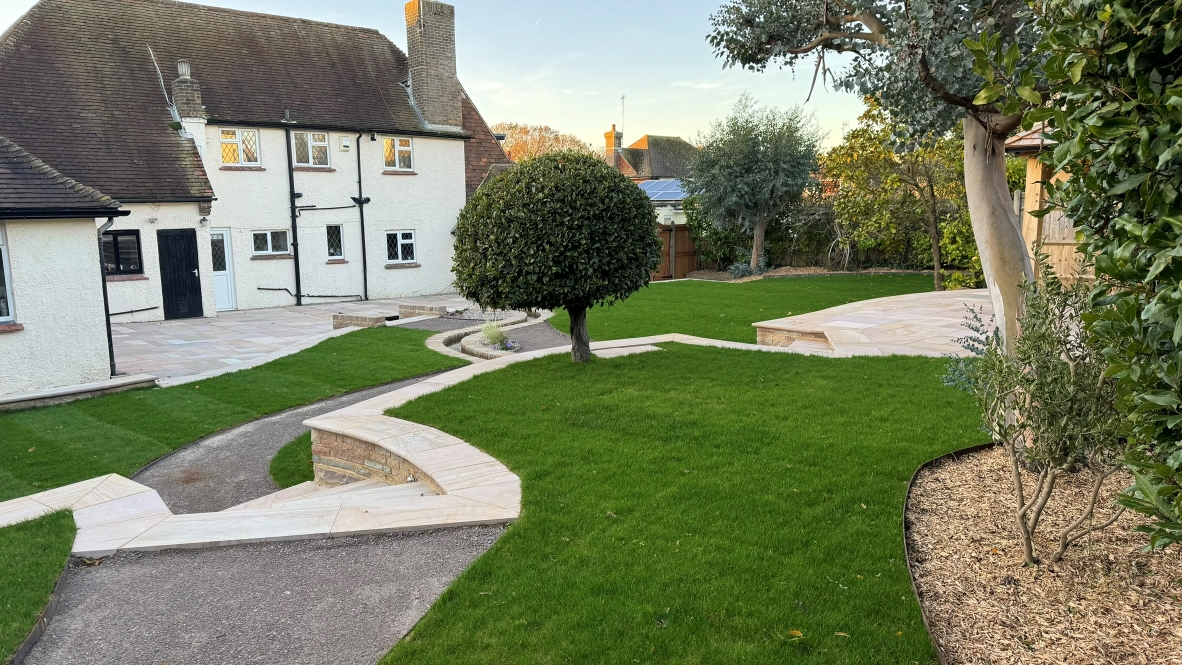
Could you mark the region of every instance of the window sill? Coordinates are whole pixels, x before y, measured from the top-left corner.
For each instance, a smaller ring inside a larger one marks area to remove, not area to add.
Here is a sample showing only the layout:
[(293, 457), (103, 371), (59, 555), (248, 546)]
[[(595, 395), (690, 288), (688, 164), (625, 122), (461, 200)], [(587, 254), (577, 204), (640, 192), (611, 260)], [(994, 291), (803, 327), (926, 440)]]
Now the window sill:
[(338, 259), (330, 259), (326, 261), (326, 265), (335, 265), (348, 264), (349, 262), (348, 260), (342, 258)]
[(329, 167), (303, 166), (292, 167), (294, 172), (320, 172), (331, 173), (336, 172), (336, 169)]
[(418, 174), (414, 171), (393, 170), (383, 170), (382, 175), (405, 176), (414, 176)]
[(149, 279), (146, 275), (140, 274), (114, 274), (114, 275), (105, 275), (106, 282), (110, 283), (115, 282), (142, 281), (146, 281)]
[(385, 266), (386, 269), (404, 269), (417, 268), (421, 267), (421, 264), (417, 262), (409, 262), (407, 263), (387, 263)]
[(265, 167), (257, 166), (244, 166), (224, 165), (226, 166), (221, 166), (219, 170), (226, 171), (237, 171), (260, 172), (266, 171)]
[(253, 255), (251, 258), (252, 261), (263, 260), (291, 260), (294, 258), (292, 254), (277, 254), (273, 255)]
[(15, 323), (0, 323), (0, 334), (5, 333), (19, 332), (24, 330), (23, 324)]

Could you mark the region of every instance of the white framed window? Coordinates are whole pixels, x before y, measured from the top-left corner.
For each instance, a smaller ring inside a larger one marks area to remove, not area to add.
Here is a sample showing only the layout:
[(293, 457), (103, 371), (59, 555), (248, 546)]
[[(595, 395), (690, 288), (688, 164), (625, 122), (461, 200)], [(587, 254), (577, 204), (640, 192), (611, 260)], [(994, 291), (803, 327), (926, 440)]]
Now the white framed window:
[(12, 301), (10, 262), (4, 226), (0, 224), (0, 323), (10, 323), (15, 319)]
[(251, 165), (256, 166), (261, 164), (259, 153), (259, 135), (257, 130), (251, 129), (231, 129), (223, 128), (220, 130), (222, 163), (226, 165)]
[(386, 232), (387, 248), (387, 263), (412, 263), (416, 261), (416, 251), (415, 232), (411, 230), (399, 230)]
[(329, 167), (329, 136), (327, 132), (293, 132), (294, 161), (296, 166), (315, 167)]
[(329, 259), (339, 259), (343, 258), (343, 225), (326, 225), (327, 250)]
[(386, 137), (384, 141), (384, 147), (385, 165), (387, 169), (402, 171), (413, 171), (413, 146), (411, 138), (403, 137)]
[(281, 255), (290, 253), (290, 249), (287, 230), (273, 230), (269, 231), (256, 231), (252, 233), (253, 245), (253, 254), (258, 255)]

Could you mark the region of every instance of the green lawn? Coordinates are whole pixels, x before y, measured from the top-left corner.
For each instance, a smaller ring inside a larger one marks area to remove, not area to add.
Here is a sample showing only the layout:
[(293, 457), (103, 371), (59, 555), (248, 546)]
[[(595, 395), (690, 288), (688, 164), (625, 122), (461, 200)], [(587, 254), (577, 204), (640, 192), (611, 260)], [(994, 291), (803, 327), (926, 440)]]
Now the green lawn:
[[(426, 349), (424, 342), (433, 332), (400, 328), (379, 328), (359, 331), (325, 341), (309, 349), (251, 369), (173, 388), (127, 392), (57, 406), (0, 414), (0, 501), (111, 473), (129, 476), (152, 460), (207, 435), (279, 411), (348, 392), (466, 364)], [(45, 603), (65, 559), (57, 555), (60, 547), (46, 547), (45, 565), (0, 567), (0, 587), (4, 592), (0, 608), (0, 661), (10, 655), (32, 628), (33, 620)], [(0, 561), (8, 562), (7, 552), (35, 551), (41, 541), (64, 542), (67, 555), (74, 528), (69, 516), (0, 529)]]
[(269, 468), (269, 473), (276, 484), (282, 488), (287, 488), (305, 482), (314, 480), (311, 433), (307, 432), (298, 437), (281, 448), (272, 459)]
[(564, 356), (518, 364), (411, 402), (390, 414), (433, 426), (463, 438), (507, 464), (523, 481), (523, 516), (445, 592), (415, 629), (382, 660), (383, 665), (662, 663), (844, 663), (861, 665), (935, 662), (904, 563), (901, 510), (909, 477), (920, 464), (943, 453), (984, 441), (977, 412), (967, 396), (940, 384), (944, 360), (900, 357), (840, 359), (757, 353), (665, 344), (666, 350), (577, 366)]
[[(593, 308), (588, 315), (589, 334), (593, 340), (608, 340), (669, 333), (682, 333), (715, 339), (754, 343), (756, 339), (755, 322), (815, 311), (855, 301), (932, 290), (931, 275), (900, 274), (896, 275), (851, 275), (768, 279), (738, 284), (721, 282), (691, 281), (652, 284), (621, 303), (605, 308)], [(569, 331), (569, 318), (565, 311), (558, 311), (550, 322), (559, 330)]]

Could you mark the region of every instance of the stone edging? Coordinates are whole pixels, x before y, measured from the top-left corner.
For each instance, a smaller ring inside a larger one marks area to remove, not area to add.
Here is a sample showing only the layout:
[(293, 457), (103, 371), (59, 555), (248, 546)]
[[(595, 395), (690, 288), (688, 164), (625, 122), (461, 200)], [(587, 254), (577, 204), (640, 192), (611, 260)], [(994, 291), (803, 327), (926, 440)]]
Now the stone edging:
[[(461, 342), (464, 338), (479, 332), (485, 323), (479, 325), (440, 333), (429, 338), (425, 343), (428, 348), (447, 356), (466, 360), (471, 362), (474, 357), (481, 359), (492, 359), (476, 354), (470, 354), (453, 350), (450, 346)], [(553, 316), (553, 312), (546, 312), (531, 321), (528, 314), (498, 322), (502, 325), (502, 330), (509, 330), (536, 324), (546, 321)], [(505, 355), (511, 355), (516, 352), (505, 352), (501, 357)]]
[(922, 621), (935, 651), (940, 665), (950, 665), (943, 650), (932, 631), (930, 621), (916, 584), (916, 579), (908, 545), (908, 536), (910, 529), (907, 517), (908, 508), (910, 504), (913, 487), (920, 474), (924, 471), (946, 461), (954, 461), (961, 457), (993, 448), (998, 444), (992, 442), (985, 444), (980, 444), (941, 455), (919, 466), (912, 475), (908, 484), (902, 511), (903, 527), (903, 544), (904, 556), (907, 566), (913, 594), (919, 605)]

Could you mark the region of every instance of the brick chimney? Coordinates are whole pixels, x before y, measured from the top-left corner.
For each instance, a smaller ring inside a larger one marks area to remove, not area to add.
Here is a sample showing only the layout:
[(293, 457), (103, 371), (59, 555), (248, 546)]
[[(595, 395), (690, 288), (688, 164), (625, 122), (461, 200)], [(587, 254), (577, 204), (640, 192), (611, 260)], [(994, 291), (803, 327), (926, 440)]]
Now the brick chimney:
[(610, 131), (605, 133), (605, 158), (610, 166), (617, 167), (616, 156), (617, 152), (622, 146), (622, 132), (617, 131), (615, 123)]
[(199, 82), (191, 77), (191, 65), (186, 59), (177, 61), (178, 78), (171, 82), (173, 102), (181, 119), (205, 119), (205, 115), (200, 86)]
[(414, 101), (424, 121), (431, 127), (460, 130), (462, 124), (460, 86), (456, 71), (455, 29), (455, 8), (451, 5), (431, 0), (412, 0), (405, 5), (411, 90)]

